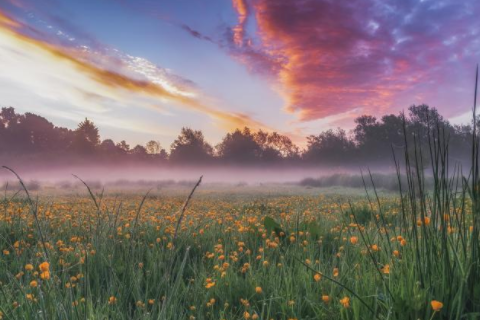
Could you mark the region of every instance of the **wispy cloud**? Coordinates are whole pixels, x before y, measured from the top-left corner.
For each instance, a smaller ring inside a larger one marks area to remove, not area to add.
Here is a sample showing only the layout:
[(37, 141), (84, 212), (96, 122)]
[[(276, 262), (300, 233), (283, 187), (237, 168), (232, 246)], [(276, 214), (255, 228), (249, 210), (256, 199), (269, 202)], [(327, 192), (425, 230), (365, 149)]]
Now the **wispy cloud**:
[(48, 40), (46, 35), (37, 30), (33, 30), (36, 36), (31, 36), (32, 28), (15, 20), (4, 13), (0, 11), (0, 65), (4, 76), (24, 85), (26, 90), (32, 90), (42, 97), (54, 100), (63, 100), (79, 108), (88, 108), (93, 112), (103, 113), (111, 111), (112, 106), (149, 108), (153, 105), (162, 105), (166, 102), (170, 106), (208, 116), (216, 126), (230, 129), (241, 126), (264, 127), (261, 123), (244, 114), (226, 112), (205, 103), (201, 99), (208, 100), (193, 82), (175, 75), (143, 58), (132, 56), (111, 48), (94, 48), (76, 43), (59, 44)]

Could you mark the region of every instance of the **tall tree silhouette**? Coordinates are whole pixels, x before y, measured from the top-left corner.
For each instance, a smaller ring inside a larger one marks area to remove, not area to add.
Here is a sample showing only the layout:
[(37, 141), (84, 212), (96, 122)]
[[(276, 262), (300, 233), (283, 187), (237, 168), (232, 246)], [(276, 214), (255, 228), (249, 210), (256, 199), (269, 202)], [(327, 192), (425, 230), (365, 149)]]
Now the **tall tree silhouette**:
[(145, 159), (149, 156), (148, 155), (146, 148), (141, 145), (136, 145), (131, 151), (131, 155), (134, 157), (139, 160)]
[(128, 154), (130, 151), (130, 145), (124, 140), (121, 141), (121, 142), (116, 145), (120, 153), (124, 155)]
[(332, 130), (328, 130), (317, 135), (312, 135), (307, 138), (307, 150), (305, 151), (304, 158), (308, 161), (323, 165), (327, 164), (330, 165), (334, 164), (337, 165), (342, 163), (346, 164), (350, 164), (353, 159), (352, 158), (355, 148), (354, 142), (347, 137), (345, 130), (338, 128), (336, 131)]
[(193, 130), (189, 128), (184, 127), (176, 140), (171, 144), (170, 160), (174, 163), (189, 163), (193, 164), (198, 163), (206, 163), (213, 159), (213, 148), (206, 142), (202, 132)]
[(297, 159), (299, 152), (299, 148), (293, 143), (289, 137), (280, 134), (276, 132), (266, 133), (261, 130), (255, 134), (255, 140), (258, 142), (262, 149), (262, 158), (265, 162), (279, 160), (280, 158), (289, 159)]
[(216, 146), (219, 157), (226, 162), (235, 163), (252, 163), (261, 158), (262, 148), (256, 140), (254, 135), (251, 132), (249, 128), (245, 127), (242, 131), (238, 129), (232, 133), (228, 133), (223, 139), (221, 143)]
[(99, 146), (100, 142), (99, 130), (94, 123), (86, 118), (83, 122), (80, 123), (75, 131), (75, 135), (73, 145), (74, 150), (80, 153), (89, 154), (93, 154), (98, 146)]

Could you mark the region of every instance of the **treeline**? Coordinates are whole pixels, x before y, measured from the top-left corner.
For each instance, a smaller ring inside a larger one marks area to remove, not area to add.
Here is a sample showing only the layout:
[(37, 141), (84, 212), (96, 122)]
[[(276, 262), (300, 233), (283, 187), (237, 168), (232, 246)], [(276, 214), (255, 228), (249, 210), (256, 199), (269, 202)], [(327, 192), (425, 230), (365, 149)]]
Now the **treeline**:
[(31, 113), (19, 114), (12, 107), (2, 108), (0, 114), (0, 160), (37, 161), (100, 163), (112, 161), (119, 163), (126, 161), (156, 164), (191, 165), (229, 164), (236, 165), (274, 165), (278, 164), (340, 166), (383, 164), (391, 164), (392, 152), (412, 148), (415, 140), (422, 147), (416, 150), (409, 149), (413, 156), (425, 158), (425, 166), (429, 163), (428, 154), (429, 147), (428, 132), (434, 131), (437, 136), (441, 135), (449, 141), (450, 153), (457, 160), (466, 159), (470, 151), (472, 129), (470, 125), (453, 126), (439, 114), (437, 110), (426, 105), (410, 106), (407, 114), (387, 115), (380, 118), (365, 115), (355, 119), (355, 127), (350, 133), (340, 128), (333, 130), (327, 130), (315, 135), (307, 136), (307, 146), (302, 150), (286, 136), (275, 132), (253, 131), (248, 128), (239, 129), (227, 134), (218, 145), (214, 146), (206, 141), (202, 132), (184, 127), (177, 138), (171, 145), (168, 151), (157, 141), (152, 140), (143, 145), (130, 146), (125, 140), (115, 143), (111, 138), (101, 141), (98, 128), (92, 121), (85, 119), (73, 130), (56, 126), (43, 117)]

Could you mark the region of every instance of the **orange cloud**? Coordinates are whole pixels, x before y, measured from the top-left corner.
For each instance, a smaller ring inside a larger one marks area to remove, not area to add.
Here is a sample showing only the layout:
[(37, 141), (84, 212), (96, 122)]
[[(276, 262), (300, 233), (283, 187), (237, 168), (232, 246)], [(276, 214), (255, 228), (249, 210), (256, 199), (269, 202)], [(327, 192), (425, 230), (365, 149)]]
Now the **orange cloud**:
[(241, 46), (244, 44), (245, 34), (245, 30), (249, 13), (247, 4), (246, 0), (232, 0), (233, 6), (238, 16), (238, 24), (232, 28), (233, 34), (233, 38), (234, 42), (237, 46)]
[(1, 27), (10, 28), (18, 28), (21, 26), (20, 24), (4, 14), (0, 11), (0, 25)]
[[(18, 23), (0, 11), (0, 35), (3, 34), (3, 41), (10, 46), (18, 46), (28, 54), (37, 53), (53, 64), (57, 64), (59, 72), (66, 72), (65, 65), (67, 65), (77, 73), (81, 79), (82, 85), (87, 89), (79, 89), (84, 95), (97, 96), (106, 95), (111, 98), (117, 98), (117, 94), (129, 94), (161, 99), (170, 101), (183, 108), (206, 115), (218, 122), (219, 126), (228, 130), (239, 127), (248, 126), (255, 128), (267, 128), (263, 124), (252, 119), (248, 116), (240, 113), (229, 113), (206, 105), (190, 95), (150, 81), (138, 79), (102, 68), (88, 61), (88, 55), (78, 49), (73, 48), (62, 48), (28, 36), (21, 32), (22, 25)], [(89, 92), (88, 89), (99, 91), (104, 87), (112, 92), (104, 90), (100, 92)], [(91, 83), (84, 83), (90, 79)], [(0, 41), (0, 49), (2, 44)]]

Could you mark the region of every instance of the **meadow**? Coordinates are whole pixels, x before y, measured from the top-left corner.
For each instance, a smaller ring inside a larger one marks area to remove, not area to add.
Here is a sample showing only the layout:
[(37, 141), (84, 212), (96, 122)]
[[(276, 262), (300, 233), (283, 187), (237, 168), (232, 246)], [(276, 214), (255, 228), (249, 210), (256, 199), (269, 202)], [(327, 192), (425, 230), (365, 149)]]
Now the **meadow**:
[(480, 265), (478, 139), (475, 134), (472, 149), (472, 166), (466, 170), (449, 163), (448, 142), (439, 126), (428, 133), (428, 150), (406, 145), (403, 161), (394, 159), (398, 186), (383, 191), (376, 187), (374, 176), (366, 172), (363, 177), (365, 188), (315, 188), (299, 185), (203, 185), (201, 181), (150, 190), (95, 190), (78, 178), (81, 188), (43, 189), (31, 193), (18, 175), (17, 188), (6, 189), (0, 209), (0, 318), (7, 319), (354, 319), (480, 319)]
[(417, 216), (406, 216), (408, 199), (383, 191), (376, 198), (375, 191), (343, 188), (311, 189), (288, 186), (231, 187), (227, 188), (200, 186), (186, 206), (185, 200), (190, 191), (186, 188), (150, 192), (146, 195), (135, 191), (112, 191), (110, 195), (88, 190), (39, 192), (37, 197), (30, 193), (28, 197), (12, 191), (5, 193), (0, 218), (1, 238), (0, 309), (3, 319), (343, 319), (430, 319), (477, 318), (479, 313), (467, 314), (466, 310), (478, 310), (479, 299), (468, 296), (468, 287), (473, 284), (476, 295), (480, 286), (467, 278), (472, 267), (469, 244), (472, 238), (471, 201), (452, 201), (449, 208), (434, 208)]

